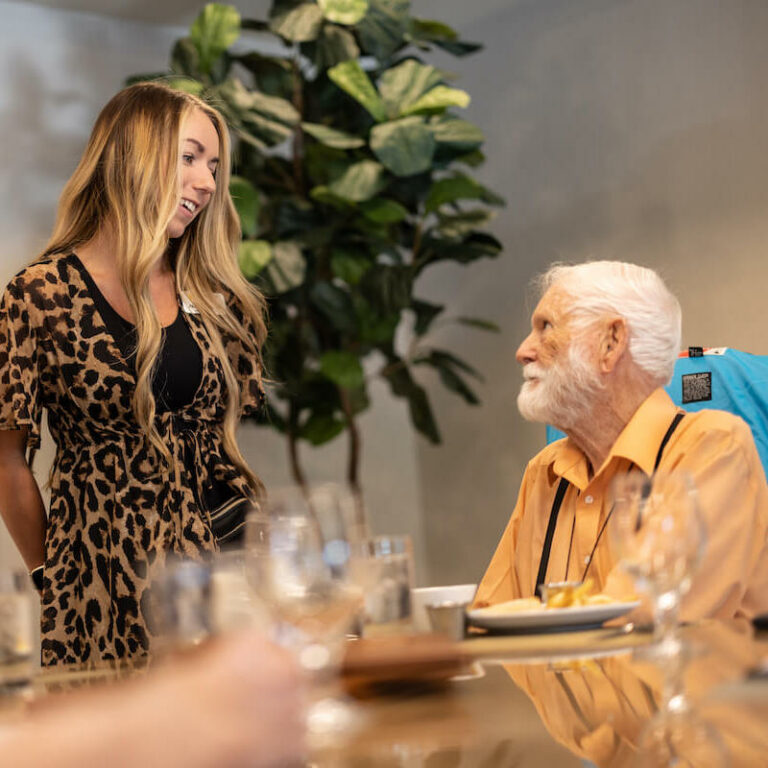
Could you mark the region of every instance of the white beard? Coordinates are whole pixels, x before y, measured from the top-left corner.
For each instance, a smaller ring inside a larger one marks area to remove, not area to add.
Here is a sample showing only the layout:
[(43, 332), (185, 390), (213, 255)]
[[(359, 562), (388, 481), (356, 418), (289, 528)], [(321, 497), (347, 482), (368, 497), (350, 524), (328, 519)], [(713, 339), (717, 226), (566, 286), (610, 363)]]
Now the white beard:
[(565, 360), (557, 361), (546, 368), (532, 362), (524, 366), (523, 373), (526, 380), (523, 384), (517, 399), (518, 408), (523, 418), (529, 421), (544, 422), (564, 431), (588, 418), (598, 398), (604, 390), (604, 386), (597, 372), (587, 361), (581, 349), (572, 343)]

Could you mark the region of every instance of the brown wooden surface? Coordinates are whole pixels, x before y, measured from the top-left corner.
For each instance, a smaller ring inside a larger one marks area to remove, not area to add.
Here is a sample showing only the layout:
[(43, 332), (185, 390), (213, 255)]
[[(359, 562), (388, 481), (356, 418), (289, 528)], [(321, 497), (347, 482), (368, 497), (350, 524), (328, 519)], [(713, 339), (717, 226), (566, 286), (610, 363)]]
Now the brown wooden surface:
[[(433, 637), (358, 644), (348, 662), (352, 690), (361, 697), (350, 700), (360, 716), (360, 727), (344, 736), (314, 741), (312, 764), (318, 768), (497, 768), (534, 768), (552, 766), (581, 768), (583, 759), (605, 768), (621, 768), (632, 760), (641, 731), (655, 710), (661, 686), (658, 667), (647, 657), (648, 635), (606, 629), (552, 634), (473, 637), (457, 645)], [(748, 630), (710, 622), (683, 631), (692, 651), (686, 674), (686, 687), (696, 708), (715, 723), (727, 745), (733, 766), (768, 766), (768, 681), (747, 680), (746, 673), (768, 657), (768, 645), (762, 637), (753, 638)], [(42, 671), (32, 686), (39, 705), (56, 705), (55, 698), (70, 690), (148, 673), (144, 665)]]

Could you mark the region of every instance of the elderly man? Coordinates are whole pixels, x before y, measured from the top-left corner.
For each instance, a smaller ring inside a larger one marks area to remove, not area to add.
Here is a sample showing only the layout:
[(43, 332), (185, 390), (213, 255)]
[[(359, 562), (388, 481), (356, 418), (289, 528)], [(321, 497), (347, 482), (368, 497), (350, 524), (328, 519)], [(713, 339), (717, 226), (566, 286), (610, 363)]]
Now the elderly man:
[[(750, 616), (768, 611), (768, 487), (749, 428), (739, 417), (713, 409), (678, 416), (679, 411), (661, 387), (670, 380), (680, 344), (681, 316), (679, 304), (655, 272), (635, 265), (615, 262), (594, 262), (573, 266), (553, 266), (542, 279), (542, 297), (532, 316), (532, 330), (516, 352), (525, 376), (517, 407), (525, 419), (550, 423), (566, 433), (568, 437), (546, 447), (528, 465), (513, 514), (477, 592), (476, 606), (532, 596), (538, 583), (581, 579), (586, 570), (599, 590), (615, 594), (626, 590), (626, 582), (616, 568), (604, 526), (610, 512), (609, 499), (612, 478), (635, 467), (650, 475), (657, 464), (660, 470), (687, 470), (695, 482), (707, 528), (706, 552), (682, 607), (682, 618)], [(553, 508), (560, 504), (553, 531), (547, 536)]]

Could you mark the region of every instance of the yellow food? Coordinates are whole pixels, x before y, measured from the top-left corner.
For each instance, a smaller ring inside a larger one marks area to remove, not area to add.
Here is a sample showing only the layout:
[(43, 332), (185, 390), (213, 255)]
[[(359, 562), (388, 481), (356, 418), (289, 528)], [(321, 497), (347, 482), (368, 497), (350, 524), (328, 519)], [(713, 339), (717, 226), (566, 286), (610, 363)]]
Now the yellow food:
[(538, 610), (543, 607), (542, 603), (537, 597), (531, 598), (521, 598), (496, 604), (482, 609), (486, 615), (504, 615), (519, 612), (534, 610)]

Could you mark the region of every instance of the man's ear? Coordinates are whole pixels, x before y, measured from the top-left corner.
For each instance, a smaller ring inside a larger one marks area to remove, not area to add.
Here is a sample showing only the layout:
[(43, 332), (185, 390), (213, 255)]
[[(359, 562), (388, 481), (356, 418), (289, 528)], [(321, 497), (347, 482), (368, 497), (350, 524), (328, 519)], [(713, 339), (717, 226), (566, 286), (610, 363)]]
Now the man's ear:
[(621, 317), (609, 317), (604, 321), (600, 350), (600, 373), (609, 373), (614, 370), (616, 366), (623, 356), (628, 346), (628, 331), (625, 319)]

